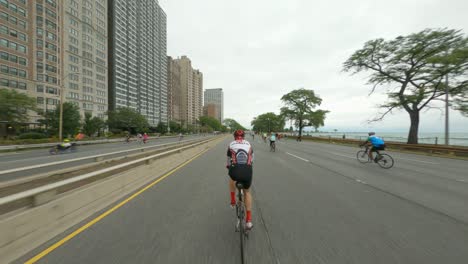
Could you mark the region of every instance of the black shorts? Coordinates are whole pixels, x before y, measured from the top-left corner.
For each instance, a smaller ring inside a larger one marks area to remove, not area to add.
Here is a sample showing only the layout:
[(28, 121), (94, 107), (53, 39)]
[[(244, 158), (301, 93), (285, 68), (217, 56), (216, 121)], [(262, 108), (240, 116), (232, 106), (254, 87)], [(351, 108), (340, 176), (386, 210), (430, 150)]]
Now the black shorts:
[(375, 151), (385, 150), (385, 143), (384, 145), (378, 146), (372, 146), (372, 151), (376, 152)]
[(252, 175), (253, 173), (252, 166), (246, 165), (234, 165), (236, 166), (231, 166), (229, 169), (229, 175), (232, 180), (236, 182), (242, 183), (245, 189), (249, 189), (252, 183)]

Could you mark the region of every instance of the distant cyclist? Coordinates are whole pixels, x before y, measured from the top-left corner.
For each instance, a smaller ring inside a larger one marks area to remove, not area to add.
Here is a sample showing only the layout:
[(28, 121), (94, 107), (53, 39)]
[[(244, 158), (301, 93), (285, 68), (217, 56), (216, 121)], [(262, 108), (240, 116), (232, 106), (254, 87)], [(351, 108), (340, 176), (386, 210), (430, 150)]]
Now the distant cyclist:
[(60, 147), (64, 148), (62, 149), (67, 149), (71, 147), (72, 146), (72, 142), (71, 144), (69, 139), (64, 139), (63, 143), (59, 145), (61, 146)]
[(270, 147), (272, 147), (272, 143), (273, 144), (275, 143), (277, 138), (275, 133), (272, 133), (269, 139), (270, 143)]
[(252, 198), (250, 190), (250, 187), (252, 183), (252, 173), (253, 175), (252, 165), (254, 156), (252, 147), (249, 142), (245, 140), (245, 134), (243, 130), (236, 130), (234, 133), (234, 140), (230, 144), (227, 151), (227, 163), (226, 167), (228, 168), (230, 177), (229, 184), (231, 202), (231, 206), (234, 207), (236, 203), (235, 193), (236, 187), (236, 182), (242, 183), (244, 187), (245, 203), (247, 212), (246, 215), (246, 228), (250, 229), (253, 227), (251, 215), (252, 205)]
[(366, 145), (370, 148), (368, 152), (369, 158), (375, 162), (377, 163), (378, 161), (376, 157), (374, 160), (373, 156), (373, 152), (381, 150), (385, 150), (385, 143), (383, 139), (375, 135), (375, 132), (369, 132), (368, 134), (369, 136), (366, 141), (362, 144), (360, 146)]

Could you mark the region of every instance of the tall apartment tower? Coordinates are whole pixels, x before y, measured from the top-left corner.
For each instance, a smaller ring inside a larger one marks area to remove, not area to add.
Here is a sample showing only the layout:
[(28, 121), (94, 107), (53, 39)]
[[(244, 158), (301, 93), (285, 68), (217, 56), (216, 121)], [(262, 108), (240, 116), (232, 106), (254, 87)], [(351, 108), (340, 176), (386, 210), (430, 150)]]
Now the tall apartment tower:
[(62, 9), (62, 16), (64, 20), (63, 33), (63, 54), (62, 58), (63, 64), (63, 80), (65, 88), (65, 100), (73, 103), (79, 106), (82, 118), (85, 112), (90, 113), (101, 118), (105, 118), (108, 107), (108, 55), (107, 0), (68, 0), (66, 1), (61, 1), (64, 5)]
[(217, 88), (213, 89), (206, 89), (204, 92), (204, 105), (207, 110), (207, 115), (208, 115), (217, 119), (222, 123), (223, 122), (224, 114), (224, 99), (223, 92), (222, 88)]
[(167, 64), (166, 15), (156, 0), (108, 0), (109, 18), (108, 28), (110, 37), (109, 44), (109, 107), (111, 111), (121, 107), (129, 107), (136, 110), (146, 117), (151, 126), (155, 126), (160, 122), (167, 123)]
[[(36, 98), (39, 113), (50, 110), (54, 110), (59, 103), (60, 97), (60, 88), (63, 65), (60, 54), (62, 39), (60, 10), (63, 10), (62, 1), (52, 0), (41, 1), (11, 0), (1, 0), (0, 5), (0, 88), (13, 89)], [(37, 124), (42, 117), (34, 112), (30, 112), (30, 124)]]
[[(171, 61), (180, 68), (180, 95), (174, 95), (180, 97), (180, 104), (174, 107), (179, 109), (180, 122), (184, 125), (195, 125), (197, 120), (203, 113), (203, 74), (199, 70), (195, 70), (192, 68), (191, 61), (186, 55)], [(175, 121), (176, 116), (173, 116)]]
[(168, 116), (168, 120), (174, 121), (180, 124), (183, 119), (181, 109), (181, 99), (182, 101), (181, 95), (182, 91), (181, 90), (181, 66), (172, 59), (169, 55), (167, 61), (168, 64), (167, 69), (168, 83), (167, 87), (168, 89), (167, 100)]

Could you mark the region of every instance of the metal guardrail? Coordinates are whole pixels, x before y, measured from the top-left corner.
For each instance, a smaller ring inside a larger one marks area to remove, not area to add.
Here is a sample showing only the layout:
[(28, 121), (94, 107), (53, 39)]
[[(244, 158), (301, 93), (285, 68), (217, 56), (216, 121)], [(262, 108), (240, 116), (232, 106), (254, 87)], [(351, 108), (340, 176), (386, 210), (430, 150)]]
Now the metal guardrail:
[(25, 191), (0, 198), (0, 206), (6, 205), (16, 201), (22, 200), (28, 198), (33, 198), (38, 195), (45, 194), (52, 192), (51, 196), (55, 195), (55, 191), (60, 188), (81, 181), (106, 173), (114, 171), (143, 162), (147, 162), (152, 160), (158, 158), (190, 148), (195, 146), (200, 145), (215, 139), (216, 138), (210, 138), (185, 146), (178, 148), (139, 159), (96, 171), (61, 181), (35, 188)]
[[(395, 142), (387, 141), (386, 143), (387, 147), (392, 148), (404, 150), (412, 150), (424, 152), (434, 154), (440, 153), (453, 155), (458, 156), (468, 156), (468, 147), (454, 146), (437, 145), (425, 144), (408, 144), (399, 142)], [(308, 140), (306, 139), (313, 140), (331, 142), (338, 142), (348, 144), (355, 144), (362, 143), (364, 140), (352, 139), (347, 139), (328, 137), (329, 138), (323, 137), (303, 137), (303, 139)]]
[[(27, 144), (15, 145), (6, 145), (0, 146), (0, 151), (3, 150), (15, 150), (22, 149), (41, 148), (50, 147), (57, 146), (55, 145), (62, 143), (60, 142), (53, 142), (51, 143)], [(105, 139), (97, 140), (77, 141), (73, 141), (78, 145), (86, 145), (99, 144), (110, 143), (121, 142), (125, 141), (125, 138), (117, 138), (113, 139)], [(160, 137), (149, 137), (149, 139), (175, 138), (179, 136), (162, 136)]]
[(197, 141), (201, 139), (193, 139), (191, 140), (186, 140), (168, 143), (156, 145), (137, 148), (118, 151), (102, 154), (90, 156), (83, 157), (79, 158), (53, 162), (50, 163), (33, 165), (19, 168), (12, 169), (0, 171), (0, 175), (8, 174), (9, 173), (14, 173), (34, 169), (41, 168), (69, 163), (83, 160), (94, 159), (97, 161), (100, 161), (100, 158), (113, 155), (138, 151), (143, 151), (146, 149), (154, 148), (158, 147), (162, 147)]

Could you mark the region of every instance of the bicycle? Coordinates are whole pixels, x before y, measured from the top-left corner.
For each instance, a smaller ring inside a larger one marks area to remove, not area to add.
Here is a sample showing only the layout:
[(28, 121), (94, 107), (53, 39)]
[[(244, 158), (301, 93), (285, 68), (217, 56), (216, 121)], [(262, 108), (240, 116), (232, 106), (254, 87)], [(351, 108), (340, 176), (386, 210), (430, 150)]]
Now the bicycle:
[[(377, 163), (381, 168), (388, 169), (394, 166), (394, 161), (392, 157), (388, 154), (382, 154), (377, 150), (375, 151), (376, 155), (375, 158), (377, 159)], [(364, 151), (362, 150), (358, 151), (356, 155), (359, 162), (364, 163), (368, 163), (373, 162), (370, 158), (368, 154), (370, 148), (366, 146)]]
[(276, 150), (276, 145), (275, 141), (274, 141), (270, 143), (270, 152), (275, 152)]
[(240, 233), (240, 241), (241, 259), (241, 263), (245, 263), (245, 241), (248, 237), (248, 230), (244, 227), (246, 227), (246, 209), (244, 199), (244, 193), (243, 191), (244, 187), (242, 183), (237, 182), (236, 185), (237, 191), (237, 195), (236, 212), (237, 218), (235, 230)]

